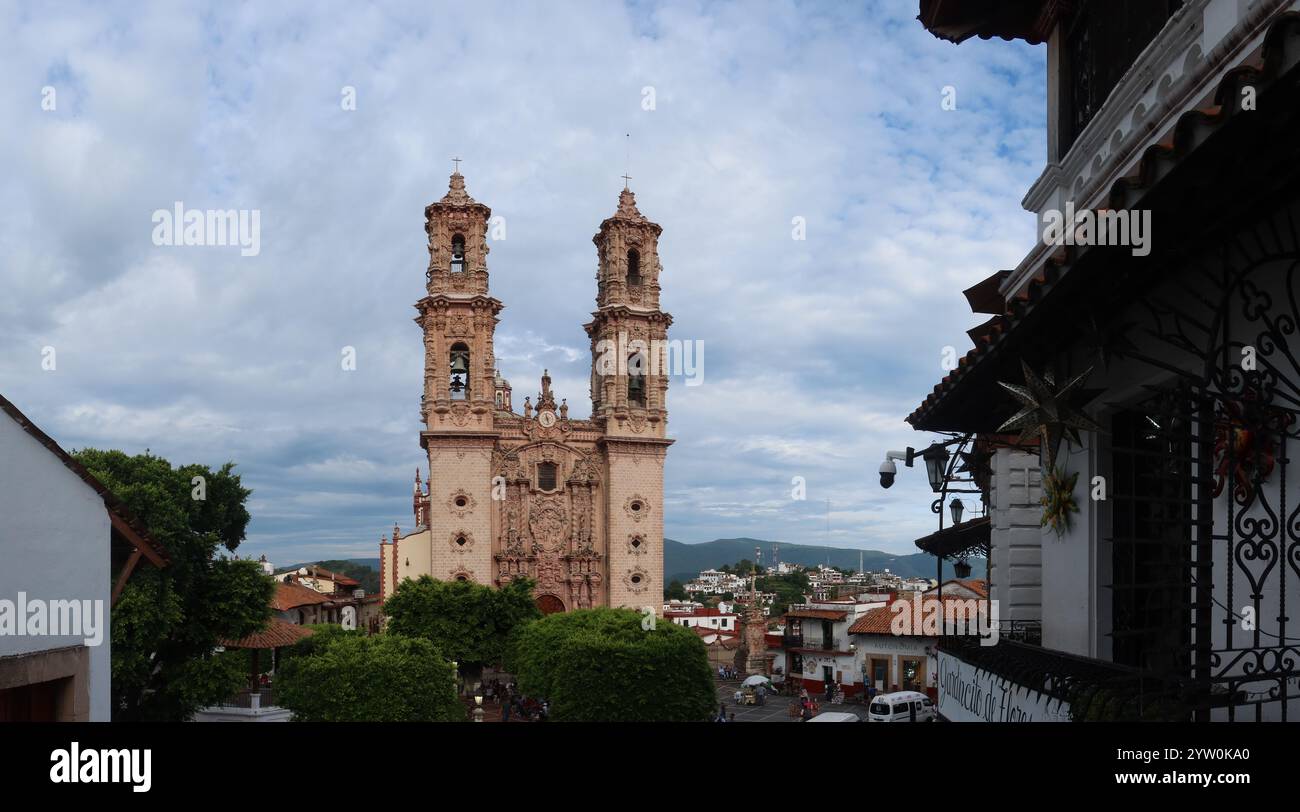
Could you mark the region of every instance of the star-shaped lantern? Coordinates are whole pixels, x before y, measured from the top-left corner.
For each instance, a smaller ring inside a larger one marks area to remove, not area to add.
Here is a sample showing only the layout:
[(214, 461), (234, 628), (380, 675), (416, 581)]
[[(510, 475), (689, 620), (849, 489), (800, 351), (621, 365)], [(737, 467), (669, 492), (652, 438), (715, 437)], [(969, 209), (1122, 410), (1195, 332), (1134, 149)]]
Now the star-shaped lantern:
[(1045, 465), (1050, 470), (1054, 463), (1061, 439), (1066, 436), (1076, 445), (1081, 444), (1078, 430), (1103, 431), (1102, 427), (1071, 403), (1092, 371), (1091, 367), (1059, 388), (1049, 367), (1040, 378), (1022, 359), (1021, 363), (1025, 386), (998, 381), (999, 385), (1012, 394), (1023, 405), (1020, 410), (998, 428), (998, 433), (1019, 430), (1021, 443), (1039, 439)]
[(1132, 352), (1136, 351), (1135, 345), (1128, 339), (1127, 334), (1136, 325), (1132, 322), (1127, 322), (1102, 326), (1095, 315), (1090, 315), (1077, 326), (1085, 344), (1083, 345), (1092, 347), (1105, 369), (1109, 370), (1112, 360), (1122, 359)]

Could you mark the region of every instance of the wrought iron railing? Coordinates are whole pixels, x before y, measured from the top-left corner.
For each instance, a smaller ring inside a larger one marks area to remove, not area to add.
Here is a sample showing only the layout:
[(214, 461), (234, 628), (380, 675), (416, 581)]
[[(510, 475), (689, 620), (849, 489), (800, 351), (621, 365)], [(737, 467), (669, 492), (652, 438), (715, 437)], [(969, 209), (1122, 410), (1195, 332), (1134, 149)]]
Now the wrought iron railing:
[[(253, 706), (253, 692), (246, 689), (220, 703), (225, 707), (232, 707), (250, 710)], [(269, 686), (258, 691), (260, 707), (265, 708), (276, 706), (275, 690)]]

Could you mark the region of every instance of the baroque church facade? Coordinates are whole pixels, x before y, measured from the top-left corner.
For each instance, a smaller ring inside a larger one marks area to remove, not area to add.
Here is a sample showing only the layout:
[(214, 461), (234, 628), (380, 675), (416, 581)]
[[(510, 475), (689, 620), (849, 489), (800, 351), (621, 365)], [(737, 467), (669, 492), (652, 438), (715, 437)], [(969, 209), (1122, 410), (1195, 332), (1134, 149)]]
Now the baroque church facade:
[(660, 265), (657, 249), (661, 228), (639, 212), (632, 191), (623, 189), (615, 213), (602, 222), (593, 240), (597, 249), (596, 309), (584, 327), (592, 350), (590, 419), (571, 418), (566, 398), (558, 399), (544, 370), (539, 391), (516, 407), (511, 386), (496, 369), (493, 340), (503, 303), (490, 294), (487, 258), (491, 209), (468, 195), (463, 175), (456, 171), (445, 197), (425, 208), (429, 255), (426, 296), (416, 303), (425, 351), (420, 443), (427, 456), (427, 483), (416, 473), (413, 496), (413, 528), (404, 534), (398, 526), (380, 542), (381, 597), (391, 595), (403, 579), (423, 576), (501, 586), (517, 578), (532, 578), (536, 603), (544, 613), (599, 606), (661, 609), (663, 584), (663, 467), (670, 439), (666, 438), (668, 371), (660, 361), (672, 318), (660, 309)]

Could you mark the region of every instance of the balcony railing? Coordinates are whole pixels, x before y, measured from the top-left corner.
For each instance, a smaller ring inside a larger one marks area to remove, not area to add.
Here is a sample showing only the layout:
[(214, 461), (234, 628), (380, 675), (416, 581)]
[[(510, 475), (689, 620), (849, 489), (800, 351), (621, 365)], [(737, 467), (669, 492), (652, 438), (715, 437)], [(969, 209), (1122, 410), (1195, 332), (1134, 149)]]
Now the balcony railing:
[(1018, 685), (1070, 703), (1071, 718), (1104, 721), (1186, 721), (1190, 719), (1187, 685), (1178, 680), (1156, 677), (1125, 666), (1005, 639), (992, 646), (982, 646), (976, 637), (951, 636), (940, 639), (939, 650)]
[[(233, 707), (245, 709), (250, 709), (254, 707), (254, 694), (248, 690), (244, 690), (220, 703), (225, 707)], [(267, 708), (276, 706), (274, 688), (266, 687), (257, 692), (258, 707)]]
[(1041, 621), (1027, 621), (1003, 620), (998, 623), (1000, 639), (1015, 641), (1037, 646), (1042, 646), (1042, 626)]

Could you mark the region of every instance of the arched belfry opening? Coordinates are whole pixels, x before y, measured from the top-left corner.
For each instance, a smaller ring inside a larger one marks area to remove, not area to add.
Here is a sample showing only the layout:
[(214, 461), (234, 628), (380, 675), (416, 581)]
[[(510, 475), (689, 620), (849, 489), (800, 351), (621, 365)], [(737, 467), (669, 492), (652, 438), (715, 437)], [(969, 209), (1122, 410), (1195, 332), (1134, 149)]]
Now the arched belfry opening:
[(449, 396), (451, 400), (468, 400), (469, 396), (470, 349), (464, 342), (458, 342), (452, 345), (449, 356)]
[(465, 269), (465, 239), (463, 235), (459, 234), (455, 234), (452, 239), (451, 258), (451, 262), (450, 269), (452, 273), (462, 273)]
[(627, 254), (627, 283), (629, 287), (636, 287), (642, 285), (642, 278), (640, 270), (640, 255), (636, 249), (630, 249)]

